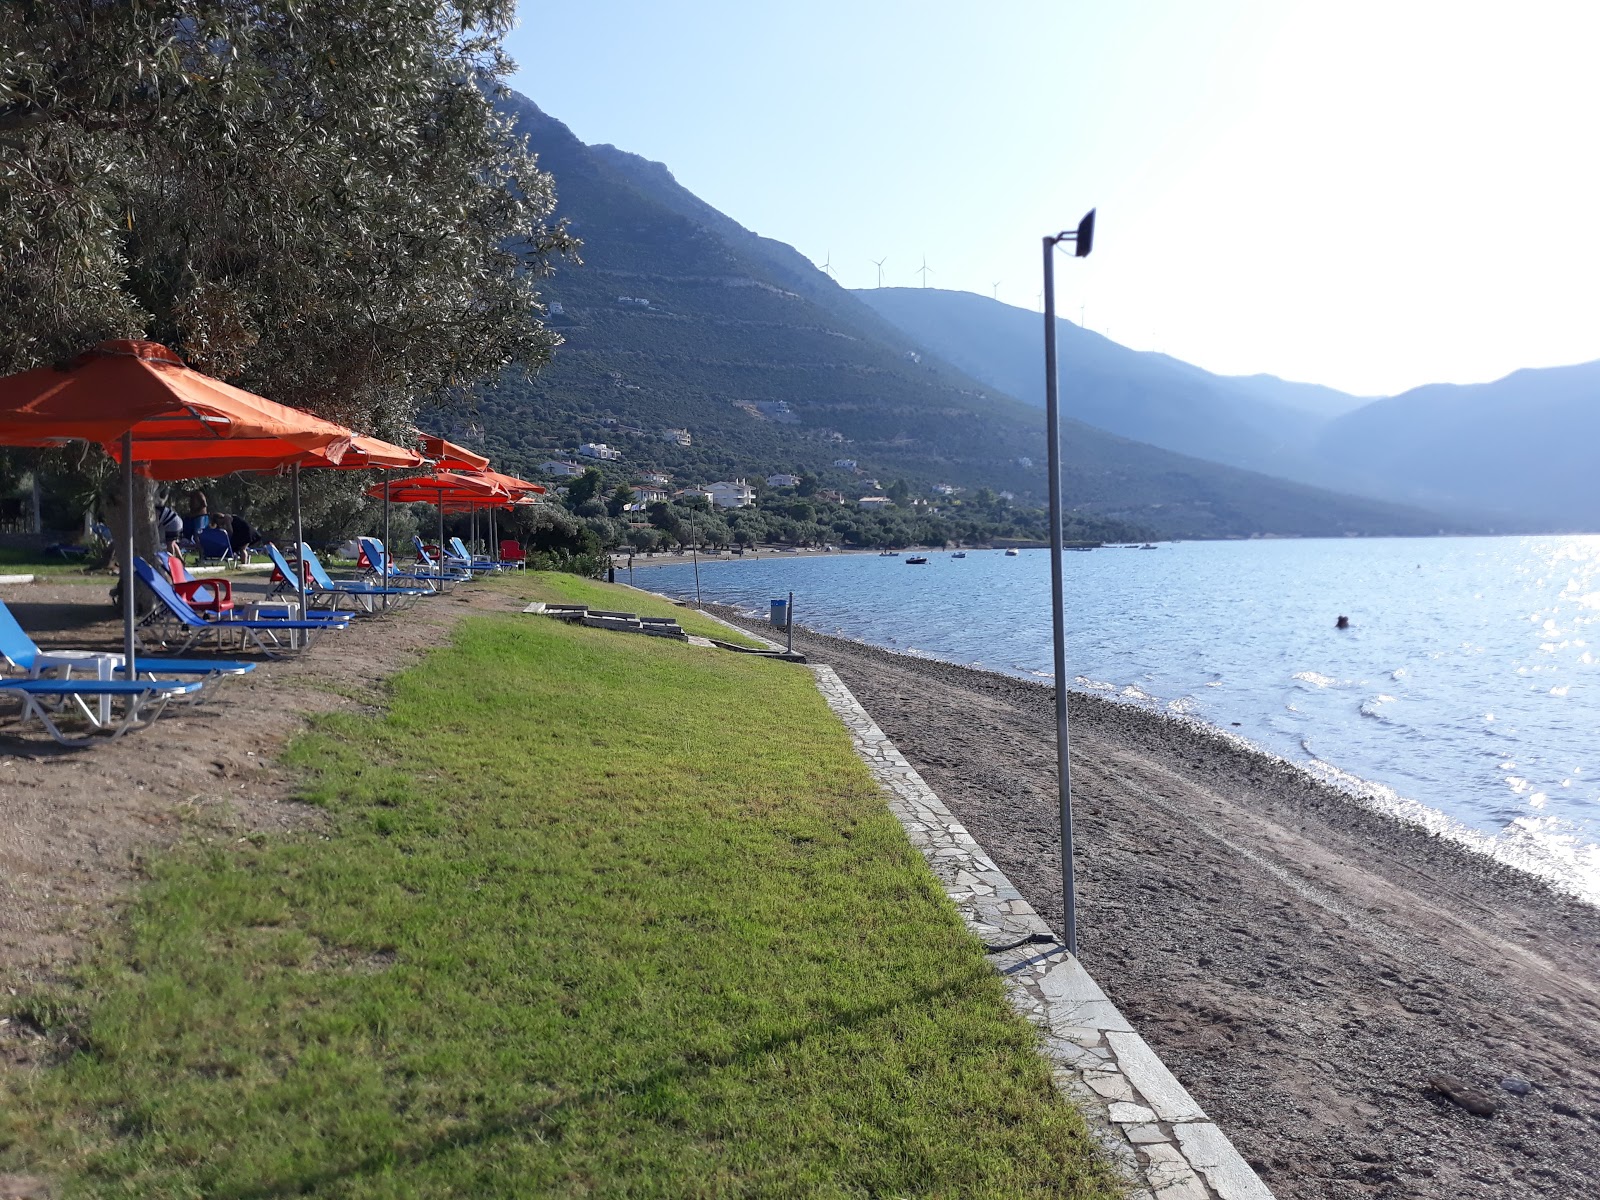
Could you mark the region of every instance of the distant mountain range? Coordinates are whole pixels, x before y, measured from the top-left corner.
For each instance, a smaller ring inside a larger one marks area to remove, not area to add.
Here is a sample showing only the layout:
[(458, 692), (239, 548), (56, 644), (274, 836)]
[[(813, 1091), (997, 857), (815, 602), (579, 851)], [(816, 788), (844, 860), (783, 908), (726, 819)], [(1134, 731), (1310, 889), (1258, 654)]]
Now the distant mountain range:
[[(809, 471), (848, 495), (865, 493), (872, 479), (1012, 491), (1022, 502), (1043, 503), (1046, 492), (1042, 413), (961, 362), (954, 338), (912, 338), (887, 315), (837, 285), (790, 246), (752, 233), (682, 188), (665, 167), (609, 146), (587, 146), (525, 97), (513, 95), (506, 105), (556, 181), (562, 214), (584, 243), (582, 266), (562, 265), (546, 289), (551, 324), (566, 338), (551, 367), (532, 379), (515, 373), (485, 391), (464, 436), (475, 436), (511, 469), (534, 473), (542, 460), (568, 456), (580, 442), (602, 441), (623, 451), (621, 461), (603, 466), (619, 482), (659, 469), (687, 482), (779, 471)], [(1254, 414), (1268, 408), (1303, 441), (1321, 417), (1305, 409), (1328, 403), (1320, 391), (1284, 384), (1278, 402), (1239, 402), (1238, 431), (1252, 431), (1260, 452), (1211, 461), (1130, 438), (1115, 427), (1069, 422), (1066, 491), (1069, 508), (1171, 536), (1416, 534), (1473, 530), (1473, 523), (1402, 505), (1339, 494), (1257, 472), (1277, 469), (1271, 421)], [(1159, 360), (1163, 378), (1211, 378), (1174, 360)], [(690, 431), (689, 447), (666, 433), (671, 429)], [(1243, 380), (1240, 396), (1266, 385)]]
[[(1162, 448), (1302, 482), (1453, 513), (1462, 520), (1508, 531), (1600, 529), (1600, 488), (1593, 483), (1590, 449), (1600, 438), (1600, 363), (1521, 371), (1493, 383), (1466, 386), (1428, 385), (1391, 398), (1359, 398), (1333, 389), (1266, 376), (1222, 377), (1164, 355), (1131, 350), (1063, 319), (1057, 321), (1065, 412), (1096, 427)], [(859, 290), (856, 295), (910, 338), (981, 381), (1033, 404), (1043, 404), (1041, 315), (969, 293), (917, 288)]]

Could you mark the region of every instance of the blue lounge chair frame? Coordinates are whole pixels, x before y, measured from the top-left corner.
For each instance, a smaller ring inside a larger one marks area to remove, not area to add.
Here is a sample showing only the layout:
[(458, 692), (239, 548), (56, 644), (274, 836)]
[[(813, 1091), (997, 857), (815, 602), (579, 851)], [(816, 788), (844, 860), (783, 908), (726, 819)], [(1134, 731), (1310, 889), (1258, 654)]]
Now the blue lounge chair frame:
[(472, 554), (459, 536), (452, 536), (449, 540), (449, 548), (454, 552), (445, 556), (445, 565), (485, 572), (500, 572), (514, 565), (490, 557)]
[[(308, 546), (301, 544), (299, 559), (307, 573), (306, 590), (308, 605), (315, 606), (320, 602), (328, 613), (337, 613), (342, 602), (348, 598), (353, 613), (358, 607), (367, 614), (376, 611), (376, 603), (385, 597), (391, 598), (390, 612), (424, 594), (424, 589), (397, 587), (364, 582), (334, 580), (328, 574), (322, 563)], [(276, 544), (268, 542), (264, 548), (283, 580), (275, 585), (271, 594), (280, 594), (298, 589), (294, 571)]]
[(446, 590), (450, 584), (461, 582), (464, 577), (458, 573), (443, 574), (436, 571), (429, 573), (405, 570), (393, 564), (391, 557), (378, 539), (370, 536), (360, 536), (358, 541), (370, 565), (370, 573), (380, 580), (397, 581), (403, 580), (412, 581), (439, 591)]
[[(50, 678), (71, 678), (74, 668), (89, 665), (95, 658), (64, 659), (51, 651), (41, 649), (21, 626), (4, 602), (0, 600), (0, 656), (34, 679), (45, 678), (47, 672), (62, 672)], [(174, 677), (197, 677), (207, 683), (227, 677), (241, 677), (255, 670), (255, 662), (226, 660), (141, 657), (136, 662), (136, 678), (154, 682)], [(125, 676), (126, 668), (121, 655), (109, 653), (99, 657), (114, 658), (117, 662), (114, 673)], [(197, 700), (210, 691), (192, 693), (192, 698)]]
[[(66, 746), (83, 746), (101, 737), (114, 741), (130, 730), (146, 726), (157, 718), (173, 697), (196, 694), (203, 685), (199, 682), (124, 680), (48, 679), (0, 679), (0, 691), (18, 695), (23, 705), (19, 728), (36, 719), (57, 743)], [(125, 702), (123, 720), (114, 724), (100, 722), (84, 702), (84, 698), (122, 698)], [(59, 704), (69, 700), (76, 701), (76, 709), (88, 718), (91, 732), (79, 735), (67, 734), (58, 724), (56, 718), (62, 710)], [(52, 698), (59, 705), (53, 709), (45, 703)]]
[(449, 578), (453, 582), (465, 582), (474, 578), (473, 572), (462, 567), (435, 561), (420, 537), (413, 535), (413, 541), (419, 563), (427, 570)]
[[(284, 649), (305, 649), (315, 633), (346, 629), (352, 618), (347, 614), (329, 614), (315, 618), (283, 619), (255, 619), (235, 618), (207, 621), (194, 612), (173, 590), (169, 582), (143, 559), (135, 555), (134, 566), (136, 576), (155, 596), (176, 628), (181, 644), (177, 649), (179, 655), (207, 635), (214, 635), (220, 647), (223, 633), (237, 633), (242, 646), (251, 645), (268, 657), (276, 657)], [(304, 633), (300, 646), (285, 646), (276, 639), (279, 633)]]
[(196, 531), (193, 541), (199, 556), (198, 563), (203, 566), (210, 562), (225, 564), (237, 561), (237, 556), (232, 547), (231, 537), (228, 532), (218, 527), (208, 525)]
[(337, 610), (339, 598), (350, 597), (353, 606), (358, 603), (369, 613), (380, 611), (377, 604), (384, 598), (390, 598), (389, 611), (395, 611), (430, 593), (431, 589), (397, 586), (345, 580), (333, 580), (314, 551), (303, 542), (300, 546), (300, 559), (304, 562), (319, 596), (331, 596), (333, 600), (332, 608)]

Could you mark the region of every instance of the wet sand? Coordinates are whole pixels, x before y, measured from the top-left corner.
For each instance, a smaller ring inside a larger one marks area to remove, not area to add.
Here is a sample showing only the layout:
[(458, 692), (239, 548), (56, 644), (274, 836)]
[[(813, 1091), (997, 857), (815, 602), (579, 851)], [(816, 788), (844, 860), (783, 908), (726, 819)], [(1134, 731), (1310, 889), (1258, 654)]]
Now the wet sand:
[[(1085, 965), (1282, 1199), (1600, 1197), (1600, 910), (1555, 893), (1540, 881), (1375, 811), (1285, 764), (1194, 725), (1076, 693), (1071, 698), (1080, 951)], [(1061, 909), (1052, 691), (1021, 680), (890, 652), (796, 629), (795, 649), (834, 667), (875, 719), (1037, 909), (1058, 924)], [(1475, 1116), (1442, 1095), (1431, 1079), (1452, 1075), (1494, 1102), (1493, 1116)]]

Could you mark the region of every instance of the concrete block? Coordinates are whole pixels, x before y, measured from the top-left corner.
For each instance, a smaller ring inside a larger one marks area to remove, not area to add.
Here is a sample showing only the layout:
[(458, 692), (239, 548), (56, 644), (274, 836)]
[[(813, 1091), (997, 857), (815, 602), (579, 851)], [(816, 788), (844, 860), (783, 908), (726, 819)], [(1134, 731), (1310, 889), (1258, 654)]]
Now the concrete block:
[(1135, 1033), (1111, 1032), (1106, 1036), (1119, 1066), (1145, 1100), (1165, 1121), (1197, 1121), (1206, 1118), (1203, 1110), (1142, 1038)]
[(1192, 1166), (1200, 1172), (1221, 1200), (1274, 1200), (1271, 1192), (1230, 1142), (1215, 1125), (1208, 1122), (1175, 1125), (1174, 1131), (1186, 1158)]

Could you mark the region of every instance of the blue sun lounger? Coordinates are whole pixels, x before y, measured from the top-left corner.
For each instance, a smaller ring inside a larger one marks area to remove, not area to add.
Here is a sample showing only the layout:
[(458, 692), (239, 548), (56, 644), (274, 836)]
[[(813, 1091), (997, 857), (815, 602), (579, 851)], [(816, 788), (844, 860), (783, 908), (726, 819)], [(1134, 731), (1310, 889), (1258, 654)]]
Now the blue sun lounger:
[[(98, 733), (111, 740), (153, 721), (174, 696), (196, 694), (202, 687), (201, 682), (23, 678), (0, 680), (0, 691), (18, 695), (24, 703), (20, 726), (36, 719), (57, 743), (69, 746), (88, 744)], [(56, 723), (66, 701), (75, 701), (75, 710), (88, 718), (89, 732), (78, 735), (68, 734)], [(113, 700), (120, 697), (125, 701), (124, 718), (117, 723), (102, 719), (84, 703), (85, 698)], [(57, 707), (47, 706), (46, 700), (57, 700)]]
[(472, 572), (459, 566), (447, 565), (435, 561), (420, 537), (413, 535), (413, 542), (419, 561), (426, 571), (438, 573), (455, 582), (469, 581), (475, 577)]
[[(308, 603), (314, 600), (325, 601), (330, 612), (337, 612), (341, 601), (348, 598), (353, 608), (359, 603), (367, 613), (375, 611), (377, 601), (389, 597), (391, 611), (427, 593), (425, 589), (389, 586), (355, 581), (337, 581), (331, 578), (315, 553), (303, 543), (300, 548), (300, 559), (308, 572), (307, 587)], [(295, 587), (294, 571), (275, 544), (267, 543), (266, 551), (285, 580), (278, 588), (280, 592)]]
[(311, 576), (320, 591), (349, 595), (355, 600), (359, 600), (368, 612), (378, 611), (377, 601), (385, 597), (390, 598), (389, 611), (405, 606), (422, 596), (431, 593), (432, 588), (397, 586), (346, 580), (333, 580), (314, 551), (302, 542), (300, 549), (301, 560), (306, 563)]
[(450, 573), (409, 571), (394, 565), (381, 542), (371, 536), (363, 536), (357, 539), (375, 576), (380, 580), (397, 581), (412, 581), (432, 589), (441, 590), (447, 585), (461, 581), (465, 576), (455, 572)]
[[(98, 677), (107, 666), (114, 677), (126, 674), (123, 656), (117, 653), (80, 650), (41, 649), (29, 636), (6, 605), (0, 600), (0, 656), (32, 678), (41, 678), (48, 672), (61, 672), (56, 678), (73, 678), (76, 671), (93, 669)], [(136, 663), (136, 676), (153, 681), (175, 677), (198, 677), (203, 681), (242, 676), (255, 670), (257, 663), (245, 661), (153, 657), (139, 657)]]
[[(178, 648), (179, 654), (207, 635), (214, 635), (220, 644), (223, 633), (238, 633), (242, 645), (248, 644), (272, 658), (285, 648), (297, 649), (306, 647), (315, 633), (347, 628), (351, 617), (346, 614), (330, 614), (314, 618), (286, 619), (243, 619), (235, 618), (206, 621), (174, 592), (169, 582), (144, 560), (135, 555), (134, 568), (138, 579), (156, 596), (182, 644)], [(281, 633), (304, 634), (299, 647), (279, 642), (276, 635)]]
[(499, 572), (506, 566), (498, 561), (473, 555), (458, 536), (453, 536), (448, 540), (449, 552), (443, 556), (446, 567), (481, 572)]

